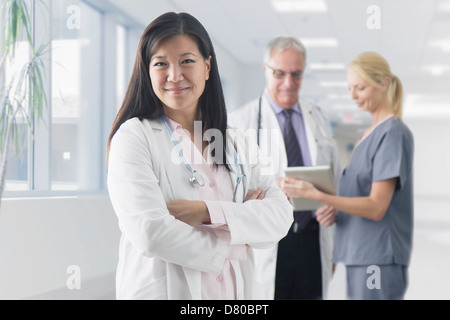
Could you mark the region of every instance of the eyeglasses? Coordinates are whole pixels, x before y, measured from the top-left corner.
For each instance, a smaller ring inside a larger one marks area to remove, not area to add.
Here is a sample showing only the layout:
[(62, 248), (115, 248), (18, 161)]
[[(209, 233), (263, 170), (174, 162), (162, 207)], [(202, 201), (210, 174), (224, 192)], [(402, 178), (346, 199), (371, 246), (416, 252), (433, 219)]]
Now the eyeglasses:
[(272, 70), (273, 74), (273, 76), (277, 79), (284, 79), (288, 73), (289, 74), (290, 74), (293, 79), (298, 80), (302, 77), (303, 73), (303, 70), (299, 70), (292, 72), (287, 72), (283, 70), (273, 68), (267, 64), (266, 65), (267, 67)]

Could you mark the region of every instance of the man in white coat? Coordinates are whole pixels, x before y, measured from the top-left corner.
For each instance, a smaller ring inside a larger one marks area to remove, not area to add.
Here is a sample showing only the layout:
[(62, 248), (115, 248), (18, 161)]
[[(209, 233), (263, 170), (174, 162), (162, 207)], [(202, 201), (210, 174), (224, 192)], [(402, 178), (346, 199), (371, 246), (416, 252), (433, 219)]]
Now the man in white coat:
[[(284, 175), (284, 171), (287, 166), (298, 166), (298, 163), (288, 164), (288, 153), (296, 149), (301, 153), (301, 166), (329, 165), (333, 168), (336, 182), (340, 173), (336, 146), (333, 139), (330, 125), (320, 108), (301, 99), (299, 95), (303, 73), (306, 66), (306, 51), (303, 45), (298, 39), (290, 37), (277, 37), (268, 43), (263, 65), (266, 77), (266, 88), (259, 98), (232, 112), (229, 117), (230, 124), (245, 130), (256, 139), (263, 153), (267, 156), (265, 170), (266, 174), (275, 176), (281, 188)], [(329, 206), (322, 206), (314, 211), (294, 211), (294, 222), (287, 236), (276, 245), (267, 249), (255, 250), (255, 267), (257, 280), (265, 288), (260, 299), (325, 299), (332, 274), (333, 265), (331, 259), (334, 240), (334, 224), (337, 212)], [(295, 131), (295, 148), (285, 148), (286, 130)], [(291, 119), (293, 128), (288, 129), (286, 116)], [(300, 222), (305, 219), (299, 217), (305, 217), (308, 222)], [(289, 117), (284, 110), (289, 110)]]

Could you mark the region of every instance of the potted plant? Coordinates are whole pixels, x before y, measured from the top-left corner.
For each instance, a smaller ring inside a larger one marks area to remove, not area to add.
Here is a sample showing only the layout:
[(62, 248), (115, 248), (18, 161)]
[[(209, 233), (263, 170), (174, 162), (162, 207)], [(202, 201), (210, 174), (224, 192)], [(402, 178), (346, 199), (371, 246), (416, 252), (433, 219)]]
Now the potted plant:
[[(18, 118), (24, 122), (33, 139), (33, 127), (34, 119), (42, 120), (43, 110), (47, 105), (46, 92), (44, 86), (44, 68), (43, 57), (47, 48), (47, 43), (36, 47), (33, 35), (33, 25), (29, 6), (46, 5), (40, 0), (3, 0), (0, 11), (2, 16), (0, 24), (2, 35), (2, 41), (0, 67), (0, 184), (0, 200), (3, 194), (7, 164), (8, 154), (12, 149), (18, 155), (24, 148), (25, 138), (19, 139), (18, 130)], [(25, 59), (17, 59), (18, 51), (24, 52), (28, 53)]]

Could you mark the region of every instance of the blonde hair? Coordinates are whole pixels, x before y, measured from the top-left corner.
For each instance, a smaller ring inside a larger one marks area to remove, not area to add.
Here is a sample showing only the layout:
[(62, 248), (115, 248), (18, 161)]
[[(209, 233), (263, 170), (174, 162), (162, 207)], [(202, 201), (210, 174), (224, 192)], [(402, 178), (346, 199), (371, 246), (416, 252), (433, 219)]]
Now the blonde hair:
[(403, 93), (403, 87), (399, 78), (391, 72), (390, 66), (386, 59), (376, 52), (362, 52), (353, 59), (348, 66), (348, 68), (358, 72), (369, 84), (371, 86), (380, 88), (386, 76), (389, 80), (387, 92), (387, 97), (391, 107), (394, 117), (399, 117), (400, 119), (402, 115)]

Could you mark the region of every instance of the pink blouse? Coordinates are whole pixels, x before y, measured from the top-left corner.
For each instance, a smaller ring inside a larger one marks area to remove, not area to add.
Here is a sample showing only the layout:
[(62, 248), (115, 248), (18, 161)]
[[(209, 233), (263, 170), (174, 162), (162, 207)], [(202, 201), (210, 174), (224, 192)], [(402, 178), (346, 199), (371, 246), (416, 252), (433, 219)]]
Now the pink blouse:
[[(230, 241), (230, 234), (225, 216), (217, 201), (233, 201), (234, 190), (230, 175), (224, 165), (214, 169), (213, 160), (207, 147), (203, 155), (191, 140), (188, 132), (182, 129), (181, 125), (169, 118), (166, 118), (168, 123), (171, 128), (185, 159), (189, 163), (193, 170), (196, 170), (202, 177), (205, 183), (203, 187), (197, 185), (198, 198), (204, 201), (207, 206), (210, 215), (211, 223), (208, 227), (213, 228), (215, 233), (222, 239)], [(232, 300), (236, 299), (236, 278), (242, 276), (236, 273), (229, 260), (246, 260), (246, 245), (230, 245), (227, 258), (225, 261), (222, 271), (218, 276), (210, 273), (202, 272), (202, 299), (209, 300)]]

